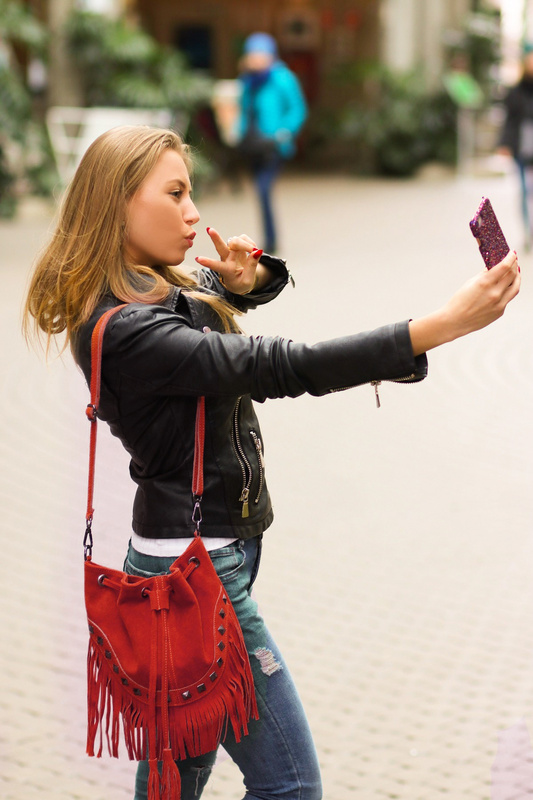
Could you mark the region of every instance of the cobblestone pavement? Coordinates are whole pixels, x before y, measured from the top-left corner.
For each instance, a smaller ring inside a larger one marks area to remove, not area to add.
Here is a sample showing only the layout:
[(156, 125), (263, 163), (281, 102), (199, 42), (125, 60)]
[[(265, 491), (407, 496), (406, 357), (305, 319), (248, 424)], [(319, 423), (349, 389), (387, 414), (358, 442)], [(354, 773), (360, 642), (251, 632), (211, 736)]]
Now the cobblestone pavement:
[[(267, 535), (256, 595), (297, 681), (316, 738), (327, 800), (434, 800), (519, 800), (533, 796), (533, 576), (532, 529), (533, 513), (532, 412), (533, 256), (521, 255), (524, 289), (502, 320), (486, 330), (430, 353), (430, 378), (418, 386), (382, 385), (379, 412), (370, 386), (326, 397), (270, 402), (259, 409), (267, 450), (268, 475), (277, 520)], [(82, 593), (82, 540), (88, 431), (83, 414), (88, 392), (68, 356), (48, 361), (26, 348), (20, 335), (20, 306), (30, 264), (50, 227), (49, 215), (28, 205), (18, 221), (0, 224), (2, 370), (0, 433), (3, 577), (0, 586), (0, 796), (6, 800), (128, 800), (135, 767), (126, 760), (88, 759), (84, 754), (86, 633)], [(515, 184), (510, 177), (386, 182), (346, 178), (294, 176), (283, 179), (278, 192), (284, 247), (298, 286), (245, 320), (247, 331), (314, 341), (429, 312), (482, 266), (467, 224), (483, 193), (490, 196), (514, 247), (521, 249)], [(127, 540), (132, 491), (119, 445), (101, 432), (97, 478), (96, 559), (120, 567)], [(224, 236), (257, 229), (254, 199), (247, 186), (238, 195), (224, 189), (199, 201), (202, 219), (194, 253), (209, 253), (203, 225), (217, 226)], [(217, 766), (204, 798), (240, 798), (243, 793), (240, 778), (229, 759)]]

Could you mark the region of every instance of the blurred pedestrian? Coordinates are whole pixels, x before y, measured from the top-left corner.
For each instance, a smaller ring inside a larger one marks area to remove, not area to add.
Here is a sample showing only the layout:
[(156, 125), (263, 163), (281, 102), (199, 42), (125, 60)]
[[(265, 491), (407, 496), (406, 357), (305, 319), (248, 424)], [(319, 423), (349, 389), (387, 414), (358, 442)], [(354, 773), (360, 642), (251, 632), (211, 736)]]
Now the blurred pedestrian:
[(267, 33), (259, 32), (249, 35), (244, 44), (243, 55), (240, 63), (242, 88), (239, 127), (240, 142), (239, 149), (250, 167), (260, 203), (263, 227), (262, 248), (269, 253), (275, 253), (277, 246), (277, 227), (273, 208), (272, 189), (284, 162), (294, 156), (296, 151), (295, 140), (307, 117), (307, 107), (298, 78), (278, 57), (276, 40)]
[[(191, 477), (195, 463), (195, 413), (198, 397), (205, 397), (205, 448), (202, 538), (239, 619), (252, 668), (260, 719), (249, 722), (249, 734), (238, 741), (230, 724), (225, 731), (224, 747), (243, 773), (247, 799), (319, 800), (322, 796), (319, 765), (306, 717), (288, 669), (250, 593), (259, 567), (263, 534), (273, 522), (273, 511), (265, 477), (262, 436), (252, 400), (330, 393), (383, 380), (419, 382), (428, 372), (425, 351), (484, 327), (501, 316), (521, 285), (515, 254), (471, 280), (439, 310), (426, 316), (308, 346), (281, 337), (242, 336), (234, 316), (276, 298), (290, 279), (283, 260), (263, 254), (246, 234), (225, 239), (213, 228), (208, 228), (216, 257), (196, 257), (199, 268), (194, 274), (180, 267), (193, 245), (199, 214), (192, 200), (188, 152), (175, 131), (127, 126), (105, 132), (88, 149), (67, 192), (56, 231), (36, 264), (26, 303), (26, 326), (33, 322), (48, 340), (62, 333), (89, 382), (91, 374), (91, 336), (103, 314), (126, 302), (110, 321), (103, 340), (99, 416), (108, 423), (131, 457), (130, 474), (138, 487), (133, 510), (133, 529), (125, 563), (127, 574), (147, 577), (165, 574), (190, 544), (193, 531)], [(178, 760), (182, 800), (199, 799), (215, 762), (216, 749)], [(141, 760), (137, 773), (135, 800), (154, 798), (156, 764)], [(321, 310), (334, 321), (336, 288)], [(316, 205), (321, 224), (332, 222), (328, 211)], [(173, 652), (168, 666), (171, 677), (179, 655)], [(114, 710), (112, 735), (118, 737), (119, 720)], [(276, 558), (285, 559), (282, 545)]]
[(522, 66), (522, 74), (518, 83), (509, 90), (504, 100), (505, 114), (505, 120), (501, 134), (498, 152), (513, 158), (517, 166), (520, 181), (521, 197), (521, 208), (525, 231), (525, 247), (530, 250), (532, 242), (533, 200), (533, 43), (525, 44)]

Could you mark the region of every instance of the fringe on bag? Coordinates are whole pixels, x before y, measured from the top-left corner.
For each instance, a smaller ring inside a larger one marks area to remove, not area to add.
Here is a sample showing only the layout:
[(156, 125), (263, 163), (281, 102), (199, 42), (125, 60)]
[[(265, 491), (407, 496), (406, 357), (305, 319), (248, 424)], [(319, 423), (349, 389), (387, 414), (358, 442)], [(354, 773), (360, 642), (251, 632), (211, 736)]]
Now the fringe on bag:
[[(145, 760), (149, 754), (149, 800), (180, 800), (180, 776), (175, 761), (213, 751), (225, 737), (230, 723), (237, 742), (248, 733), (248, 720), (258, 718), (252, 673), (241, 630), (232, 607), (228, 606), (228, 614), (225, 620), (227, 645), (217, 663), (224, 662), (217, 668), (216, 691), (206, 691), (187, 703), (183, 690), (162, 686), (152, 693), (145, 687), (138, 687), (123, 674), (103, 631), (90, 624), (91, 633), (88, 652), (88, 716), (87, 755), (101, 757), (105, 746), (112, 757), (118, 757), (121, 726), (126, 750), (131, 760)], [(168, 658), (167, 625), (159, 625), (153, 621), (152, 628), (152, 663), (157, 665), (158, 657)], [(157, 770), (158, 762), (163, 762), (162, 775)], [(155, 669), (156, 680), (161, 670)]]

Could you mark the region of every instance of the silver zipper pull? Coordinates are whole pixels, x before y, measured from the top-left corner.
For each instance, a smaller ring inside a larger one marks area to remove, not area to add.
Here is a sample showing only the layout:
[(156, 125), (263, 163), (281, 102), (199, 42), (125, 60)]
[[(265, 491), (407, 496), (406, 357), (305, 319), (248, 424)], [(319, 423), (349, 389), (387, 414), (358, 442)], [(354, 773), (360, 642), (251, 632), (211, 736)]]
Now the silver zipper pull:
[(239, 499), (242, 504), (242, 518), (247, 518), (249, 515), (249, 488), (244, 488)]
[(376, 402), (376, 407), (379, 409), (381, 406), (378, 387), (380, 386), (381, 382), (382, 381), (377, 381), (375, 380), (370, 382), (373, 387), (374, 385)]
[(264, 459), (262, 449), (262, 444), (261, 440), (253, 430), (250, 433), (255, 446), (259, 462), (261, 467), (264, 468)]

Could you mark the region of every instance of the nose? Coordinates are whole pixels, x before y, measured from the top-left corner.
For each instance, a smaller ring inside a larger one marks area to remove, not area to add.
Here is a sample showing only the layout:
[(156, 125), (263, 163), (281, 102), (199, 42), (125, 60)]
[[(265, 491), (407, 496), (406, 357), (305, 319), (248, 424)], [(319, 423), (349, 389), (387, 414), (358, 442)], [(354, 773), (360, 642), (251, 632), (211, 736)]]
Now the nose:
[(189, 199), (185, 214), (185, 219), (188, 225), (193, 225), (199, 221), (200, 217), (199, 213), (193, 201)]

